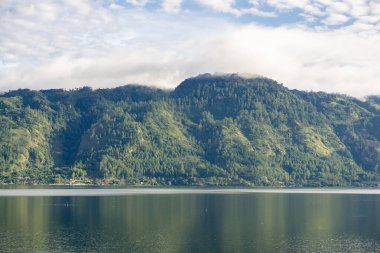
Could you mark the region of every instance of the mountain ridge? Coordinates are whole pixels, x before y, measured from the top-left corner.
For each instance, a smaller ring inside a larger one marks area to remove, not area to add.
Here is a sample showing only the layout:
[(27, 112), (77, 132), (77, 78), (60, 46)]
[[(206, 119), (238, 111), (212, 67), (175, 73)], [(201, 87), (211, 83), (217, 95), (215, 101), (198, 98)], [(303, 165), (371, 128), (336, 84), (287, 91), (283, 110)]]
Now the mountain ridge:
[(6, 183), (67, 183), (70, 179), (75, 182), (118, 183), (136, 184), (142, 182), (151, 185), (244, 185), (248, 186), (265, 185), (331, 186), (350, 185), (370, 185), (379, 179), (380, 161), (380, 105), (378, 96), (371, 96), (365, 101), (337, 94), (291, 90), (273, 80), (263, 77), (246, 78), (235, 74), (215, 75), (206, 74), (184, 80), (173, 91), (134, 85), (128, 85), (114, 88), (93, 90), (88, 87), (67, 91), (60, 89), (36, 91), (26, 89), (13, 91), (0, 95), (0, 181)]

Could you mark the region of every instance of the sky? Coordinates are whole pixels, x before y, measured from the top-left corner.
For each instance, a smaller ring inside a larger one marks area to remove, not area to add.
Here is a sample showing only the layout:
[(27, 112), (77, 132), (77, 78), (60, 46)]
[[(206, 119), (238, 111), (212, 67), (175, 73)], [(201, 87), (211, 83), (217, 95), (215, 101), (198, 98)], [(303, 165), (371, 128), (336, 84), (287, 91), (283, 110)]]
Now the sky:
[(360, 98), (373, 94), (380, 94), (380, 0), (92, 0), (0, 0), (0, 92), (21, 88), (39, 89), (60, 88), (72, 88), (86, 86), (97, 88), (114, 87), (131, 83), (167, 88), (173, 88), (186, 78), (204, 73), (238, 73), (264, 76), (282, 83), (287, 87), (310, 91), (322, 91), (346, 94)]

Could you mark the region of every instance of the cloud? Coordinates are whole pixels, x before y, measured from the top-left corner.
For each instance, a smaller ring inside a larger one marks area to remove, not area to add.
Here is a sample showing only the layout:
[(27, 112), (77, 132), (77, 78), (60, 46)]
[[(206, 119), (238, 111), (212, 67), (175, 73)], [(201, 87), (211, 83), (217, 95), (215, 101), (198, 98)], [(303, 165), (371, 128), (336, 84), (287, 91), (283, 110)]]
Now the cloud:
[[(215, 41), (209, 44), (220, 45), (207, 52), (204, 67), (211, 72), (217, 70), (227, 72), (252, 72), (273, 78), (284, 83), (289, 87), (309, 90), (348, 93), (355, 96), (363, 96), (367, 94), (380, 92), (380, 68), (376, 63), (380, 54), (377, 43), (379, 36), (369, 37), (343, 32), (329, 31), (315, 32), (300, 28), (281, 28), (273, 29), (253, 25), (231, 30)], [(223, 57), (219, 58), (221, 53)]]
[(168, 12), (177, 13), (181, 10), (181, 6), (182, 0), (164, 0), (162, 4), (162, 7), (164, 11)]
[(333, 2), (330, 6), (331, 8), (340, 13), (350, 13), (351, 9), (351, 6), (349, 4), (342, 2)]
[(150, 0), (125, 0), (125, 2), (134, 6), (141, 7), (145, 6), (149, 1), (150, 3)]
[(380, 14), (380, 2), (371, 2), (370, 5), (370, 12), (372, 15), (379, 16)]
[(275, 12), (263, 11), (257, 8), (253, 7), (239, 11), (242, 13), (240, 14), (248, 14), (260, 17), (266, 17), (273, 18), (277, 17), (277, 14)]
[(327, 18), (322, 21), (322, 23), (323, 23), (330, 26), (339, 25), (343, 24), (349, 21), (351, 19), (348, 16), (337, 13), (330, 13)]
[(278, 9), (286, 10), (298, 8), (301, 9), (307, 8), (305, 7), (312, 5), (311, 1), (309, 0), (300, 0), (296, 1), (288, 0), (266, 0), (261, 2), (272, 6)]
[[(379, 18), (380, 14), (380, 3), (376, 0), (342, 0), (338, 1), (330, 0), (300, 0), (296, 1), (292, 0), (250, 0), (249, 2), (260, 12), (268, 6), (274, 8), (278, 15), (284, 12), (293, 12), (294, 15), (300, 14), (298, 15), (311, 25), (318, 26), (322, 23), (328, 26), (335, 26), (344, 24), (351, 20), (354, 25), (357, 23), (364, 23), (369, 21), (373, 22)], [(244, 12), (244, 9), (239, 9), (240, 12)], [(371, 28), (379, 31), (376, 27)]]
[(235, 3), (235, 0), (199, 0), (199, 3), (202, 5), (210, 7), (213, 9), (217, 11), (234, 14), (237, 15), (241, 15), (241, 11), (234, 7)]
[[(236, 72), (258, 74), (283, 82), (288, 87), (309, 90), (346, 93), (359, 97), (371, 94), (380, 94), (380, 66), (378, 62), (380, 58), (380, 34), (373, 28), (379, 26), (377, 16), (367, 14), (355, 23), (336, 29), (310, 27), (302, 23), (275, 27), (253, 22), (240, 23), (220, 15), (213, 15), (189, 11), (183, 1), (169, 0), (162, 1), (158, 10), (146, 10), (140, 7), (134, 8), (124, 5), (120, 2), (74, 1), (55, 2), (42, 0), (36, 2), (3, 0), (0, 4), (0, 91), (18, 88), (29, 88), (40, 89), (64, 87), (71, 88), (86, 85), (97, 87), (112, 87), (129, 83), (138, 83), (170, 88), (174, 87), (187, 77), (207, 72)], [(344, 1), (350, 8), (351, 14), (341, 13), (336, 9), (325, 17), (327, 1), (323, 0), (312, 8), (303, 6), (309, 1), (298, 1), (297, 6), (304, 8), (314, 17), (319, 15), (328, 20), (336, 19), (335, 24), (343, 22), (336, 15), (353, 16), (352, 9), (356, 1)], [(210, 0), (207, 6), (228, 12), (231, 7), (243, 13), (243, 9), (257, 8), (263, 2), (259, 1), (246, 8), (239, 6), (232, 0), (228, 4)], [(278, 1), (278, 8), (284, 9), (286, 4), (294, 1)]]
[(217, 12), (232, 14), (236, 16), (249, 15), (251, 15), (261, 17), (277, 17), (276, 13), (258, 8), (260, 5), (258, 1), (256, 0), (252, 0), (248, 1), (248, 7), (239, 7), (238, 5), (238, 1), (234, 0), (197, 0), (200, 5), (208, 7)]

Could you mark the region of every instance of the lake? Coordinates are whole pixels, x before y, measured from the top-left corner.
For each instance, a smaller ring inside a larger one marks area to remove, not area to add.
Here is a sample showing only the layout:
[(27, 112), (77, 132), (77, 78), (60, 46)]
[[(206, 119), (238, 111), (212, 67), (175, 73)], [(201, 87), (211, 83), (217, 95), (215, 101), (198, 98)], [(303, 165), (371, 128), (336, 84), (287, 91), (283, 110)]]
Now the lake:
[(293, 252), (380, 252), (380, 190), (362, 190), (308, 189), (304, 190), (290, 189), (124, 189), (56, 189), (8, 189), (0, 189), (0, 252)]

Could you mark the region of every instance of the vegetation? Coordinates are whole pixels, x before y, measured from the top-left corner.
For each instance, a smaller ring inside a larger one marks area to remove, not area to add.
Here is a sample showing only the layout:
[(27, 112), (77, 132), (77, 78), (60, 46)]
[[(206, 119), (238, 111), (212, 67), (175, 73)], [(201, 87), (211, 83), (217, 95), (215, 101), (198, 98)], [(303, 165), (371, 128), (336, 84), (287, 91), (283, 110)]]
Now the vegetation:
[(204, 75), (185, 80), (173, 92), (139, 86), (127, 86), (110, 89), (93, 90), (89, 87), (73, 90), (17, 90), (0, 95), (0, 183), (116, 183), (162, 185), (236, 185), (257, 186), (262, 185), (317, 186), (370, 185), (380, 179), (380, 96), (371, 96), (365, 102), (342, 95), (290, 90), (272, 80), (264, 78), (247, 79), (234, 75), (216, 76)]

